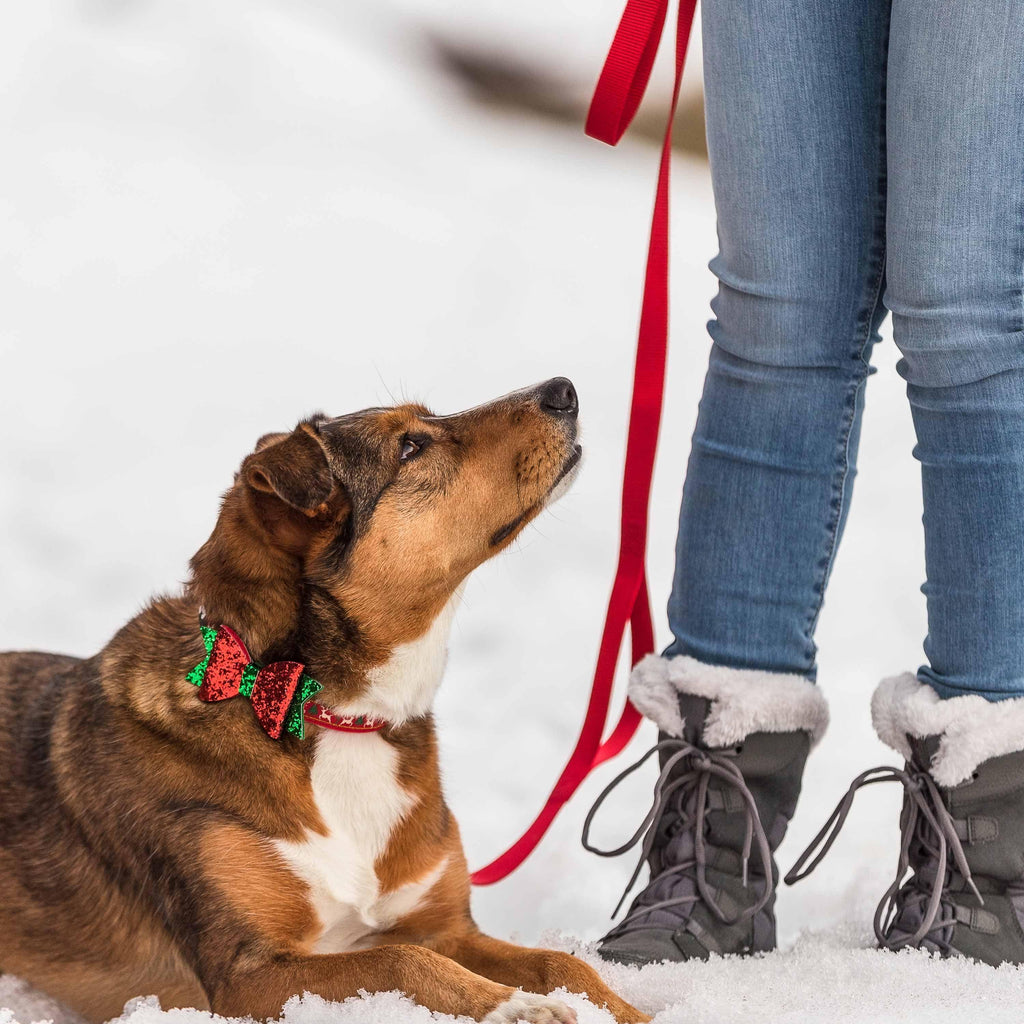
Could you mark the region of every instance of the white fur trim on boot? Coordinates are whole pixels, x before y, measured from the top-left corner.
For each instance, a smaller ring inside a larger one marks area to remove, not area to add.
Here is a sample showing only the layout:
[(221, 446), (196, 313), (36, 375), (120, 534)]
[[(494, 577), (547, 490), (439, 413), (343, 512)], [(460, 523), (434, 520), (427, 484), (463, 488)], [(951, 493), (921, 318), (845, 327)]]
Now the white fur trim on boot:
[(911, 756), (908, 734), (916, 738), (941, 737), (929, 769), (936, 783), (948, 789), (965, 782), (979, 765), (992, 758), (1024, 750), (1024, 697), (993, 702), (975, 694), (942, 699), (934, 689), (910, 672), (881, 681), (872, 698), (872, 717), (875, 729), (880, 739), (909, 760)]
[(678, 699), (680, 692), (711, 700), (702, 736), (704, 743), (711, 747), (727, 747), (739, 743), (752, 733), (805, 731), (810, 734), (812, 746), (819, 741), (829, 723), (826, 699), (816, 685), (799, 675), (707, 665), (689, 656), (664, 657), (649, 654), (635, 666), (629, 680), (628, 696), (637, 709), (673, 737), (682, 736), (683, 726)]

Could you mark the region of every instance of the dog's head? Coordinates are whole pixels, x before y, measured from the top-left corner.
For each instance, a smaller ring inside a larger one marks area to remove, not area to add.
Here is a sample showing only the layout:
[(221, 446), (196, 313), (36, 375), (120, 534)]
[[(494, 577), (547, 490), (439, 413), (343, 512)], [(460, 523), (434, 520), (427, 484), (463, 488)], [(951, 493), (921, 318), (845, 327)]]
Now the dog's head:
[[(248, 565), (240, 574), (237, 563), (227, 576), (261, 575), (260, 564), (291, 567), (296, 587), (329, 596), (362, 631), (387, 647), (416, 637), (426, 628), (472, 570), (509, 544), (534, 517), (569, 485), (582, 454), (577, 441), (577, 396), (569, 379), (557, 378), (460, 413), (439, 417), (418, 404), (369, 409), (339, 417), (313, 416), (288, 433), (266, 435), (242, 464), (211, 541), (193, 560), (194, 589), (210, 603), (213, 590), (224, 594), (224, 579), (200, 579), (205, 574), (224, 576), (225, 560)], [(219, 532), (230, 533), (230, 555), (209, 558)], [(288, 604), (283, 592), (273, 599)]]

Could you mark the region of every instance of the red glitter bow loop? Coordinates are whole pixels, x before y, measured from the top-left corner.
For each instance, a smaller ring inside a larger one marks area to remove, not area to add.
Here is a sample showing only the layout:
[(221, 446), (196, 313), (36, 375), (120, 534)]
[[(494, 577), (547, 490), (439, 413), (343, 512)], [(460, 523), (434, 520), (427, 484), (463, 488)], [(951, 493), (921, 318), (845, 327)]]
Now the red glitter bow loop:
[(250, 699), (258, 720), (266, 733), (276, 740), (281, 735), (290, 706), (299, 685), (304, 667), (301, 663), (286, 661), (273, 663), (262, 668), (258, 672)]
[(301, 663), (289, 661), (277, 662), (261, 667), (254, 663), (244, 643), (235, 631), (226, 625), (218, 629), (203, 674), (198, 696), (202, 701), (213, 702), (226, 700), (240, 694), (249, 697), (258, 720), (269, 737), (276, 739), (280, 738), (294, 697), (299, 687), (304, 668)]
[(209, 702), (226, 700), (239, 694), (245, 668), (250, 664), (252, 660), (244, 643), (235, 631), (225, 625), (218, 629), (198, 694), (201, 700)]

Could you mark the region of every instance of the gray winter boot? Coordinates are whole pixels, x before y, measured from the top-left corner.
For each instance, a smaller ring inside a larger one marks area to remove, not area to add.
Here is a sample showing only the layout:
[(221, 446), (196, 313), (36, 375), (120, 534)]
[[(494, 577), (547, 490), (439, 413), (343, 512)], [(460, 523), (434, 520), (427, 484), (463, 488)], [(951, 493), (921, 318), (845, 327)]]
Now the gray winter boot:
[[(773, 857), (795, 809), (807, 754), (827, 726), (827, 706), (818, 688), (800, 676), (708, 666), (688, 657), (665, 658), (650, 656), (637, 665), (630, 680), (629, 697), (638, 709), (660, 726), (659, 743), (608, 785), (593, 807), (584, 826), (584, 847), (603, 856), (616, 856), (641, 843), (641, 857), (616, 912), (647, 861), (651, 878), (624, 918), (600, 943), (603, 958), (631, 964), (708, 958), (712, 954), (751, 953), (775, 948), (774, 892), (778, 874)], [(661, 768), (651, 809), (635, 834), (618, 849), (603, 851), (589, 844), (589, 831), (593, 817), (611, 790), (657, 751)]]
[[(858, 788), (877, 782), (899, 781), (905, 790), (900, 822), (901, 846), (897, 877), (884, 895), (875, 914), (874, 927), (880, 947), (895, 949), (913, 946), (946, 956), (960, 955), (994, 965), (1024, 961), (1024, 698), (991, 703), (981, 697), (969, 696), (941, 700), (931, 687), (909, 674), (882, 681), (872, 700), (873, 719), (880, 738), (906, 757), (905, 769), (877, 768), (858, 776), (816, 840), (787, 876), (787, 884), (807, 875), (827, 852), (843, 824)], [(821, 850), (805, 869), (803, 864), (820, 844)]]

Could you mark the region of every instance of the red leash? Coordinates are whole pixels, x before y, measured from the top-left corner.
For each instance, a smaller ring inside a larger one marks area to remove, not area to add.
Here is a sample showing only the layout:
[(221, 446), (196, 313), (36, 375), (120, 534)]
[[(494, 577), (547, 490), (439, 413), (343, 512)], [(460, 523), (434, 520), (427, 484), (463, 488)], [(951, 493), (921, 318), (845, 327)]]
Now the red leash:
[[(616, 664), (628, 623), (630, 629), (632, 665), (655, 648), (645, 563), (648, 510), (664, 387), (668, 334), (669, 187), (673, 117), (677, 106), (686, 50), (695, 14), (696, 0), (680, 0), (675, 49), (675, 77), (670, 114), (663, 141), (648, 253), (635, 366), (623, 483), (619, 558), (606, 617), (587, 712), (576, 746), (540, 814), (511, 848), (470, 877), (476, 886), (500, 881), (517, 868), (536, 847), (556, 815), (590, 773), (598, 765), (619, 753), (635, 734), (642, 717), (628, 701), (609, 739), (600, 742), (607, 720)], [(586, 123), (586, 134), (613, 146), (618, 143), (634, 117), (648, 83), (668, 9), (668, 0), (628, 0), (594, 93)]]

